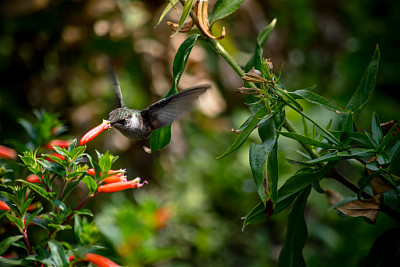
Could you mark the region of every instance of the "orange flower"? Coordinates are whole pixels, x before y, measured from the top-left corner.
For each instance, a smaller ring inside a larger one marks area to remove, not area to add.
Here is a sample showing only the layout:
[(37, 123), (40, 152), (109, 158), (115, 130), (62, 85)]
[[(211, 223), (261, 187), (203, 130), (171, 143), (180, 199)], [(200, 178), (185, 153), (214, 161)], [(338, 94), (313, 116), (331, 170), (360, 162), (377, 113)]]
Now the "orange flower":
[(0, 158), (9, 159), (15, 159), (17, 158), (17, 154), (15, 150), (11, 148), (10, 148), (0, 145)]
[(26, 177), (26, 181), (30, 183), (42, 183), (40, 179), (37, 175), (33, 174), (30, 175)]
[(83, 145), (84, 145), (92, 140), (96, 137), (102, 132), (107, 129), (111, 128), (111, 126), (110, 121), (104, 120), (103, 121), (100, 125), (99, 125), (92, 129), (83, 136), (80, 140), (80, 144)]
[(119, 182), (111, 183), (104, 185), (98, 187), (98, 192), (103, 193), (111, 193), (120, 191), (131, 188), (141, 188), (143, 185), (148, 183), (149, 182), (145, 181), (142, 183), (140, 183), (140, 179), (139, 177), (132, 180), (124, 182)]
[(0, 200), (0, 210), (6, 211), (10, 210), (10, 208), (5, 202)]
[(54, 144), (55, 145), (62, 148), (68, 148), (71, 143), (71, 141), (67, 140), (53, 140), (49, 142), (45, 147), (47, 149), (53, 149)]
[(103, 256), (91, 253), (87, 253), (85, 256), (85, 259), (95, 265), (99, 267), (114, 267), (121, 266)]

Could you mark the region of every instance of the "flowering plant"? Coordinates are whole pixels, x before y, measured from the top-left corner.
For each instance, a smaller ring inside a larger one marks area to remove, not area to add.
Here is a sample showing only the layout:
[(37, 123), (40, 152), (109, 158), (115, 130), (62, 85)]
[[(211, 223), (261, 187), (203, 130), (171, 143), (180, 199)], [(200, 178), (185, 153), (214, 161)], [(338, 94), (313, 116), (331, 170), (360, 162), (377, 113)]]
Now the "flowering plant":
[[(38, 122), (34, 125), (24, 120), (24, 127), (31, 130), (31, 135), (37, 137), (34, 141), (39, 145), (35, 150), (26, 150), (19, 154), (20, 164), (15, 166), (17, 151), (0, 145), (1, 157), (4, 162), (0, 169), (1, 192), (0, 210), (2, 211), (0, 216), (6, 218), (3, 222), (7, 228), (17, 228), (19, 233), (5, 238), (0, 242), (1, 261), (7, 264), (37, 266), (41, 265), (60, 266), (65, 266), (74, 262), (87, 261), (99, 266), (118, 266), (114, 262), (100, 255), (93, 253), (99, 248), (84, 238), (84, 225), (89, 224), (84, 217), (93, 216), (92, 211), (83, 208), (84, 204), (91, 199), (103, 193), (112, 193), (131, 188), (141, 188), (146, 181), (140, 184), (140, 177), (128, 181), (125, 170), (112, 170), (112, 165), (119, 158), (107, 152), (103, 153), (96, 151), (97, 159), (85, 152), (87, 146), (77, 146), (76, 139), (72, 141), (57, 139), (52, 129), (60, 125), (55, 116), (37, 112)], [(59, 239), (59, 233), (73, 228), (78, 242), (77, 246), (73, 247)], [(86, 185), (87, 191), (77, 205), (69, 204), (71, 194), (80, 184)], [(30, 227), (41, 227), (46, 233), (38, 243), (32, 245), (30, 237)], [(25, 149), (33, 143), (28, 142), (25, 146), (19, 142), (19, 149)], [(17, 252), (9, 247), (17, 247), (21, 250)], [(48, 129), (41, 132), (34, 129)], [(69, 224), (73, 219), (74, 225)], [(8, 254), (2, 255), (9, 250)], [(13, 165), (13, 169), (8, 168)]]

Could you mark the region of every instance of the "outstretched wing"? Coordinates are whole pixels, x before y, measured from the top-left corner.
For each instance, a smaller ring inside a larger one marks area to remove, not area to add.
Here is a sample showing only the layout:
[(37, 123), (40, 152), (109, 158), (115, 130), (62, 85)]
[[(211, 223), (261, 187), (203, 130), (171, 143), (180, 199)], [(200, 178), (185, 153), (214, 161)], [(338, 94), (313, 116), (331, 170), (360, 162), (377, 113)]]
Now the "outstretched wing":
[(119, 103), (119, 107), (122, 108), (126, 107), (122, 97), (121, 88), (120, 89), (118, 78), (115, 71), (109, 58), (107, 56), (108, 69), (113, 82), (114, 91), (115, 91)]
[(155, 129), (165, 126), (171, 123), (182, 116), (192, 108), (192, 104), (194, 100), (195, 100), (211, 86), (208, 84), (196, 86), (179, 92), (178, 93), (161, 100), (151, 105), (145, 109), (141, 111), (141, 115), (142, 115), (145, 121), (149, 122), (150, 126)]

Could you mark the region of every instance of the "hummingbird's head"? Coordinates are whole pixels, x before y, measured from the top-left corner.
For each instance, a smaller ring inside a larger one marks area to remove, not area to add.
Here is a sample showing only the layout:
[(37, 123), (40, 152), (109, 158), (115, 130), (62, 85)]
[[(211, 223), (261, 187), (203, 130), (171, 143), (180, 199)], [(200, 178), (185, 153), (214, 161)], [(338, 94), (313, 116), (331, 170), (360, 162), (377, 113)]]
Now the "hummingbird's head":
[(108, 119), (113, 127), (120, 129), (128, 126), (129, 125), (133, 115), (133, 113), (126, 108), (119, 108), (112, 110), (109, 114)]

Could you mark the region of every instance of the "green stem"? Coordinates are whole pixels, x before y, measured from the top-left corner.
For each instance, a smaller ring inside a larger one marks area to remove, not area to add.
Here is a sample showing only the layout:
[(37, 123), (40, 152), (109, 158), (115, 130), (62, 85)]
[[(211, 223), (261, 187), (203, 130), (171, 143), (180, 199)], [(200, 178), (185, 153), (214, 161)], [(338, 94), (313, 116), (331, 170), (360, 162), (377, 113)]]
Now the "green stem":
[[(301, 142), (299, 140), (299, 142), (301, 145), (313, 159), (320, 157), (318, 153), (309, 145)], [(296, 129), (294, 127), (290, 121), (286, 118), (285, 119), (283, 126), (284, 128), (290, 132), (297, 133)]]

